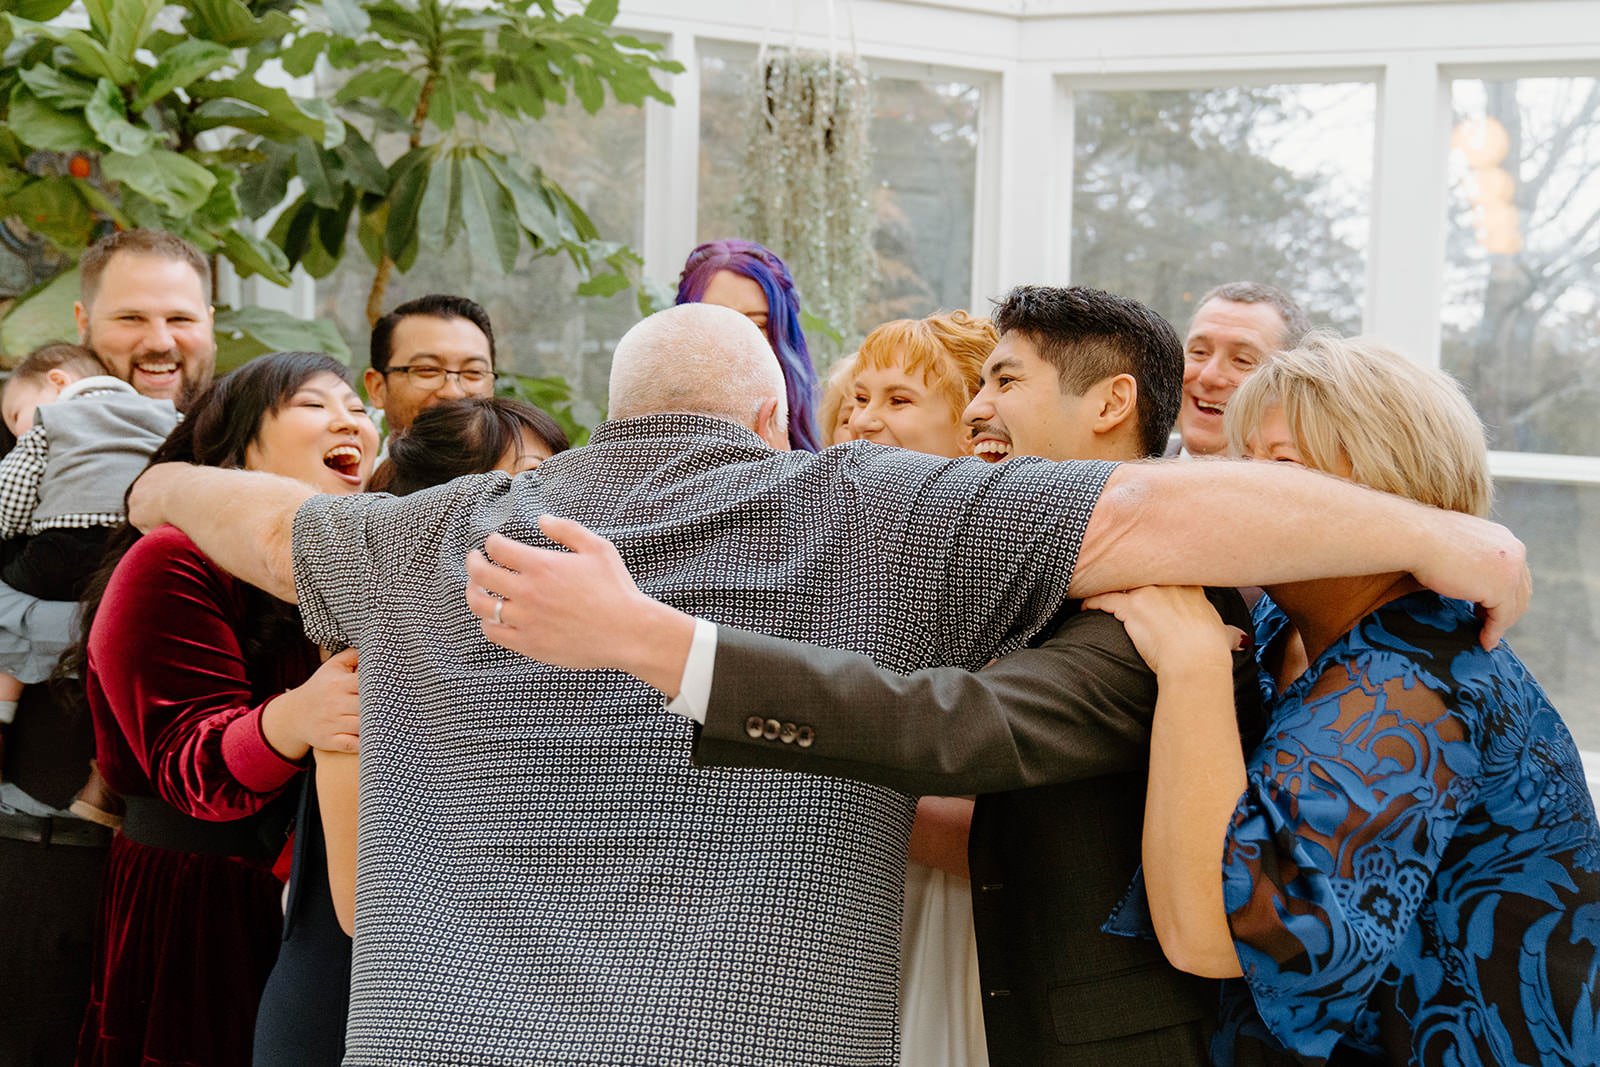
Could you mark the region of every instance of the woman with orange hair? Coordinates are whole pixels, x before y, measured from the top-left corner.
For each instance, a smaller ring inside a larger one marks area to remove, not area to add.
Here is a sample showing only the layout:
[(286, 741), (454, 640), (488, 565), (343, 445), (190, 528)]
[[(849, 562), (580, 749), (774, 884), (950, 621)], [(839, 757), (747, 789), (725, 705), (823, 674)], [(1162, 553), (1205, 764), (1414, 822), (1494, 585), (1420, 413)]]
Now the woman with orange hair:
[[(922, 797), (912, 835), (906, 888), (901, 1001), (902, 1062), (920, 1067), (983, 1067), (987, 1062), (967, 866), (967, 841), (974, 805), (970, 798)], [(979, 386), (982, 366), (999, 340), (991, 321), (959, 310), (886, 323), (869, 333), (850, 364), (851, 380), (842, 402), (851, 409), (844, 427), (851, 438), (953, 458), (972, 454), (962, 413)]]
[(963, 411), (978, 387), (982, 365), (998, 341), (993, 323), (959, 310), (916, 319), (895, 320), (877, 327), (864, 340), (854, 362), (853, 387), (845, 401), (853, 406), (848, 425), (854, 438), (931, 454), (953, 457), (971, 455), (969, 437), (962, 420)]

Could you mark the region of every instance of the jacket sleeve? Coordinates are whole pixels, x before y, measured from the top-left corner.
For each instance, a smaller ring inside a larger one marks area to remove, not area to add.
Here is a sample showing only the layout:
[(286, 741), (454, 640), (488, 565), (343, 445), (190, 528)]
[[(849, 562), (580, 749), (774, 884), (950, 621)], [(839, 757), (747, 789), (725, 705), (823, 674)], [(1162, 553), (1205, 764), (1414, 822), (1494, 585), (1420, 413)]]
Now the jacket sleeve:
[(1006, 655), (978, 673), (944, 666), (904, 675), (879, 667), (866, 655), (816, 647), (725, 627), (720, 628), (710, 701), (695, 751), (696, 762), (707, 765), (775, 767), (856, 779), (908, 792), (945, 795), (1004, 791), (1134, 770), (1145, 762), (1156, 681), (1114, 617), (1102, 613), (1073, 611), (1042, 644)]
[[(780, 768), (854, 779), (917, 794), (944, 795), (997, 792), (1063, 783), (1141, 769), (1146, 764), (1157, 682), (1119, 622), (1106, 613), (1078, 611), (1073, 604), (1042, 643), (1004, 656), (977, 673), (943, 666), (903, 675), (878, 666), (868, 656), (720, 627), (706, 724), (699, 730), (694, 757), (701, 765)], [(1261, 709), (1253, 655), (1242, 649), (1235, 654), (1235, 691), (1242, 732), (1253, 741), (1260, 736)], [(1207, 593), (1225, 621), (1248, 628), (1249, 618), (1236, 590), (1218, 589)]]

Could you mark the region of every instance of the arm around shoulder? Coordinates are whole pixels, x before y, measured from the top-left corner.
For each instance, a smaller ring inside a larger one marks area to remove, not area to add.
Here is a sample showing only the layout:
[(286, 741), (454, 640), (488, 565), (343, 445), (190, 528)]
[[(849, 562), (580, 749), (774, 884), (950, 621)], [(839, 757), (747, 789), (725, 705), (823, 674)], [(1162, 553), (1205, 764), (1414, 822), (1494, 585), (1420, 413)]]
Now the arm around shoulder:
[(1146, 585), (1263, 586), (1324, 577), (1410, 572), (1433, 591), (1484, 605), (1489, 617), (1482, 640), (1490, 648), (1525, 610), (1532, 589), (1524, 546), (1502, 526), (1463, 514), (1435, 509), (1332, 476), (1283, 463), (1211, 461), (1191, 463), (1153, 462), (1120, 465), (1112, 475), (1090, 519), (1071, 586), (1076, 597)]
[(165, 523), (178, 527), (217, 565), (242, 580), (288, 602), (297, 601), (292, 562), (292, 532), (294, 516), (301, 505), (316, 493), (309, 485), (292, 479), (256, 471), (231, 470), (166, 462), (149, 468), (134, 484), (129, 495), (129, 522), (145, 532)]

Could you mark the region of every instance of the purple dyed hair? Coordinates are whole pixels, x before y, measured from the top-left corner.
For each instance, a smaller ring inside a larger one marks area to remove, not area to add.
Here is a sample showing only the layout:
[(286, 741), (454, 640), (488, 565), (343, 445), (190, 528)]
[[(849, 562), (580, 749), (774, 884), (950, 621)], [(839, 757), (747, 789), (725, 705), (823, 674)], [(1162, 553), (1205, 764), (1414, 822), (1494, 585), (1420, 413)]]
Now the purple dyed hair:
[(767, 337), (785, 377), (789, 417), (789, 437), (793, 448), (814, 452), (820, 449), (820, 438), (815, 425), (817, 378), (800, 324), (799, 301), (790, 272), (778, 256), (757, 242), (740, 239), (724, 239), (702, 243), (689, 254), (680, 278), (675, 304), (700, 302), (714, 275), (725, 269), (758, 282), (768, 302)]

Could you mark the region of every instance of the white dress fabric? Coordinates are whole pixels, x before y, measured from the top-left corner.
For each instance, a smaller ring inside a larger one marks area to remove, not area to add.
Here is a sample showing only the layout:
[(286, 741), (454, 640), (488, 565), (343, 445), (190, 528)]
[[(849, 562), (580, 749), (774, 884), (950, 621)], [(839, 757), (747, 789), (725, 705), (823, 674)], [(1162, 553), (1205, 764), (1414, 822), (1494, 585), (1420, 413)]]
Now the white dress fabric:
[(901, 1064), (905, 1067), (988, 1067), (969, 880), (914, 862), (908, 862), (903, 923), (901, 1010)]

